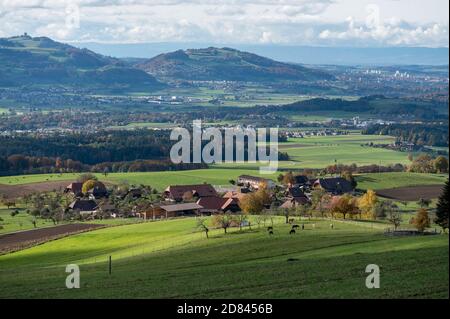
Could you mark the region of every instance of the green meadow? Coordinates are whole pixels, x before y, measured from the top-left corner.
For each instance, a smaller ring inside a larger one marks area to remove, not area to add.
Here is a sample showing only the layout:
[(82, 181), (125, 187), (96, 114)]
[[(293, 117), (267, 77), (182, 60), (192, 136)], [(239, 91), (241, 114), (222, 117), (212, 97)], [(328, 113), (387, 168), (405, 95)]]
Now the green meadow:
[(301, 138), (294, 138), (285, 143), (281, 143), (279, 146), (280, 151), (289, 153), (291, 161), (295, 162), (298, 168), (322, 168), (336, 163), (341, 164), (348, 164), (367, 165), (371, 164), (386, 165), (399, 163), (404, 164), (408, 163), (407, 153), (367, 146), (368, 143), (379, 144), (391, 144), (396, 139), (386, 136), (372, 136), (357, 134), (351, 134), (340, 136), (316, 136)]
[[(149, 185), (159, 190), (163, 190), (170, 185), (197, 184), (208, 183), (218, 186), (230, 186), (229, 181), (236, 178), (240, 175), (246, 174), (257, 175), (275, 180), (278, 174), (264, 175), (260, 175), (256, 168), (252, 169), (236, 168), (230, 167), (228, 168), (216, 168), (196, 170), (161, 172), (110, 173), (106, 177), (102, 174), (95, 174), (100, 180), (115, 183), (120, 183), (125, 182), (135, 185)], [(363, 174), (356, 176), (358, 183), (358, 188), (363, 189), (381, 189), (425, 185), (436, 185), (445, 183), (448, 175), (440, 174), (425, 174), (401, 172), (395, 172), (393, 173), (383, 173)], [(69, 182), (77, 179), (80, 174), (47, 174), (16, 176), (0, 177), (0, 184), (11, 185), (19, 185), (38, 182), (65, 181)]]
[(3, 221), (1, 222), (2, 228), (0, 228), (0, 234), (14, 232), (18, 231), (31, 229), (34, 227), (32, 221), (35, 220), (36, 222), (36, 227), (40, 228), (43, 227), (53, 226), (53, 222), (38, 218), (34, 219), (34, 217), (28, 214), (26, 211), (19, 208), (19, 214), (12, 216), (11, 213), (14, 212), (17, 208), (9, 209), (0, 205), (0, 217)]
[[(448, 235), (400, 238), (385, 237), (379, 228), (340, 222), (331, 230), (328, 221), (305, 221), (305, 230), (289, 235), (289, 226), (282, 223), (282, 218), (275, 218), (273, 237), (268, 235), (264, 227), (247, 229), (241, 232), (235, 228), (224, 235), (222, 230), (211, 230), (209, 239), (196, 230), (194, 217), (174, 220), (113, 227), (75, 235), (17, 252), (0, 256), (0, 298), (448, 298)], [(74, 263), (80, 265), (81, 289), (69, 289), (65, 288), (65, 266)], [(378, 264), (381, 270), (381, 289), (367, 289), (365, 285), (366, 274), (365, 269), (368, 264)], [(112, 256), (112, 275), (108, 274), (107, 256)]]
[(355, 177), (358, 183), (358, 188), (363, 189), (370, 189), (374, 190), (381, 189), (386, 189), (404, 187), (428, 185), (443, 185), (448, 178), (448, 175), (444, 174), (427, 174), (403, 172), (391, 172), (387, 173), (380, 173), (364, 174)]

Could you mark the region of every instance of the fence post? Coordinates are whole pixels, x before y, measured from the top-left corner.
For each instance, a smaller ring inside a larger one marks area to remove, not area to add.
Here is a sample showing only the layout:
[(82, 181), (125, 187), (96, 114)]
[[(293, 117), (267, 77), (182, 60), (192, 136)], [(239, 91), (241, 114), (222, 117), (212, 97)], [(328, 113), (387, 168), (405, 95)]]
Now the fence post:
[(109, 275), (111, 275), (112, 271), (112, 258), (110, 254), (109, 259)]

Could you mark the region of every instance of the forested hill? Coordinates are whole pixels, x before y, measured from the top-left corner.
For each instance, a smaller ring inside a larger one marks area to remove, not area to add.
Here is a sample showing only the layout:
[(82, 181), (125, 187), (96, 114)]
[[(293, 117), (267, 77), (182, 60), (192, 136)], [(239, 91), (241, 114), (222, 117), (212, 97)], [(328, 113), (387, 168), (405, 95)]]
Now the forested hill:
[(159, 55), (142, 63), (136, 65), (159, 79), (178, 80), (220, 81), (224, 80), (231, 81), (264, 82), (271, 82), (283, 80), (315, 81), (320, 80), (332, 80), (334, 77), (326, 72), (291, 64), (279, 62), (254, 54), (229, 48), (218, 48), (211, 47), (203, 49), (198, 49), (180, 50), (173, 52)]
[(123, 90), (144, 88), (148, 90), (162, 89), (163, 84), (157, 81), (154, 77), (143, 71), (129, 66), (117, 59), (100, 55), (86, 49), (79, 49), (72, 46), (54, 41), (46, 37), (33, 37), (25, 35), (7, 38), (0, 38), (0, 86), (7, 87), (14, 87), (28, 85), (40, 86), (53, 85), (79, 86), (93, 88)]
[(355, 115), (370, 114), (388, 119), (390, 116), (397, 117), (420, 119), (448, 119), (448, 102), (415, 99), (399, 98), (389, 98), (382, 96), (369, 96), (350, 101), (342, 99), (331, 99), (319, 98), (307, 100), (281, 106), (272, 106), (268, 108), (272, 111), (284, 111), (315, 114), (322, 112), (344, 112), (355, 113)]

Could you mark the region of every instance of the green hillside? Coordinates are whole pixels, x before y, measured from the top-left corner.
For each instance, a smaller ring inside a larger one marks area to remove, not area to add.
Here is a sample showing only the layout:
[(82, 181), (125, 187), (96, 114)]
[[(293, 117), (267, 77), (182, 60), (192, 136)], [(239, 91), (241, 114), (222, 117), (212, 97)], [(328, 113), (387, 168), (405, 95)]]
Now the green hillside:
[[(195, 229), (195, 219), (189, 218), (175, 220), (114, 227), (76, 235), (0, 257), (0, 298), (225, 298), (229, 297), (238, 298), (448, 298), (448, 236), (413, 237), (396, 239), (383, 236), (381, 229), (336, 222), (334, 230), (330, 229), (328, 221), (305, 221), (305, 230), (293, 235), (288, 234), (290, 228), (282, 223), (282, 219), (275, 219), (275, 236), (269, 236), (263, 227), (241, 232), (235, 229), (225, 236), (221, 230), (212, 230), (209, 239)], [(81, 289), (68, 290), (65, 286), (65, 266), (74, 263), (80, 265), (81, 275)], [(370, 264), (378, 264), (381, 269), (381, 288), (368, 290), (365, 285), (365, 267)], [(107, 257), (112, 255), (112, 275), (108, 275)]]
[(140, 70), (128, 66), (116, 59), (100, 55), (86, 49), (79, 49), (72, 46), (54, 41), (46, 37), (31, 37), (26, 35), (8, 38), (0, 38), (0, 86), (45, 85), (74, 85), (92, 88), (113, 89), (133, 89), (144, 88), (148, 90), (161, 89), (164, 85), (155, 80), (152, 76)]
[(228, 48), (218, 48), (210, 47), (203, 49), (198, 49), (180, 50), (173, 52), (159, 55), (143, 63), (138, 64), (138, 67), (153, 75), (158, 78), (166, 79), (187, 80), (199, 80), (203, 81), (216, 80), (244, 81), (257, 82), (271, 82), (283, 80), (300, 80), (304, 81), (323, 80), (328, 80), (334, 77), (324, 72), (297, 65), (282, 63), (250, 53)]

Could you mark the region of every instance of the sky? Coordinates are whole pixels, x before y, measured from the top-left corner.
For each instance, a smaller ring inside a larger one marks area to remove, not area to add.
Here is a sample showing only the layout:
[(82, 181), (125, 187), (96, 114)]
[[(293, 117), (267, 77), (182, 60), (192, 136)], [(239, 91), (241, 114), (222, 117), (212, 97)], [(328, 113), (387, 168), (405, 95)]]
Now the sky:
[(114, 43), (201, 42), (206, 43), (303, 45), (308, 46), (339, 46), (372, 47), (397, 46), (449, 47), (449, 0), (443, 0), (113, 0), (109, 1), (95, 0), (0, 0), (0, 38), (27, 33), (33, 36), (47, 36), (59, 41), (72, 43), (81, 42)]

